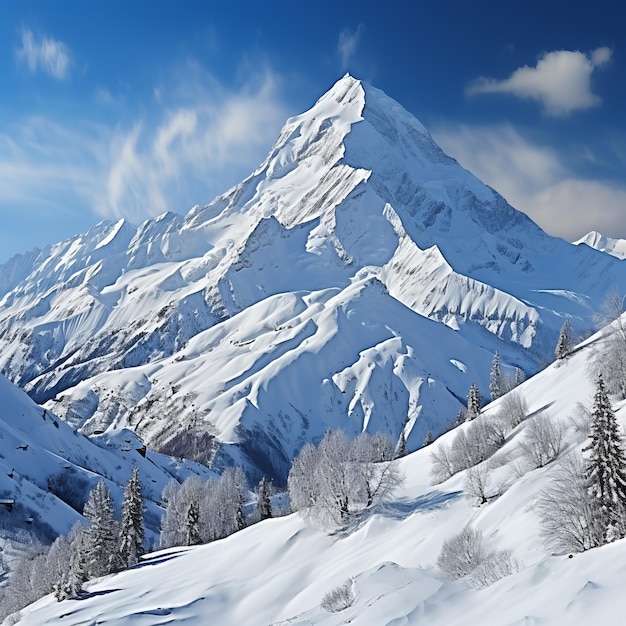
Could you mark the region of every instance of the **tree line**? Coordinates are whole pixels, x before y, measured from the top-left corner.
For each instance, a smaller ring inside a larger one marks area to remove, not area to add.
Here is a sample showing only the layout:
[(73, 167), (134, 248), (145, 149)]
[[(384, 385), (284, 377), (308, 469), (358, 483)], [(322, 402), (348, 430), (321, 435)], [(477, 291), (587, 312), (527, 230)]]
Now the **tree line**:
[(87, 581), (135, 565), (144, 552), (144, 508), (138, 471), (135, 467), (125, 487), (120, 520), (116, 520), (113, 499), (110, 491), (102, 478), (93, 488), (84, 506), (83, 515), (87, 523), (77, 523), (67, 536), (60, 536), (48, 548), (40, 544), (32, 544), (25, 558), (19, 560), (6, 585), (0, 603), (0, 615), (4, 617), (14, 613), (43, 596), (53, 592), (57, 600), (80, 597), (83, 592), (83, 584)]

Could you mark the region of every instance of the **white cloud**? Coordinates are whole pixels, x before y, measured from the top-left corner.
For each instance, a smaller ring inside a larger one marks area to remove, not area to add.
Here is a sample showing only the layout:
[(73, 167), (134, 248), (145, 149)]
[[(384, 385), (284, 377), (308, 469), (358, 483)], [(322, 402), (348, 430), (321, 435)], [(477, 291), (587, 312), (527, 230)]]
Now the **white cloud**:
[(482, 180), (498, 191), (515, 207), (525, 213), (549, 233), (570, 240), (577, 239), (591, 230), (597, 230), (609, 236), (626, 237), (623, 214), (626, 207), (626, 187), (607, 181), (591, 180), (578, 175), (563, 165), (563, 160), (557, 152), (552, 149), (534, 143), (524, 138), (510, 125), (472, 127), (466, 126), (443, 127), (435, 130), (432, 135), (442, 148)]
[[(287, 111), (280, 99), (278, 76), (265, 68), (259, 75), (236, 90), (226, 89), (194, 66), (190, 80), (172, 88), (159, 88), (162, 117), (151, 125), (147, 120), (138, 121), (129, 131), (118, 130), (110, 145), (111, 160), (104, 192), (97, 200), (95, 209), (104, 216), (125, 216), (135, 221), (170, 210), (183, 213), (196, 203), (202, 204), (241, 180), (257, 166), (270, 148), (287, 116)], [(171, 93), (177, 94), (177, 104), (168, 106), (162, 99)]]
[(348, 28), (341, 31), (339, 35), (337, 51), (340, 57), (342, 70), (347, 70), (355, 54), (363, 32), (365, 27), (360, 23), (355, 32), (351, 32)]
[(524, 66), (514, 71), (509, 78), (503, 80), (481, 77), (471, 83), (466, 90), (469, 95), (497, 93), (508, 93), (524, 99), (530, 99), (542, 102), (546, 115), (566, 115), (574, 111), (588, 109), (601, 104), (601, 98), (592, 92), (591, 77), (594, 70), (611, 60), (612, 52), (608, 47), (601, 47), (587, 54), (577, 51), (562, 50), (545, 53), (538, 61), (535, 67)]
[(135, 224), (168, 210), (183, 214), (194, 205), (206, 203), (249, 174), (263, 160), (289, 113), (281, 98), (279, 75), (264, 67), (237, 87), (226, 87), (192, 64), (180, 71), (176, 83), (161, 85), (162, 98), (152, 111), (123, 125), (94, 124), (75, 119), (59, 121), (43, 117), (26, 117), (16, 122), (0, 121), (0, 213), (14, 214), (16, 207), (26, 208), (34, 214), (57, 211), (65, 215), (90, 213), (109, 218), (125, 217)]
[(68, 76), (71, 63), (69, 49), (64, 43), (45, 36), (37, 39), (31, 30), (25, 29), (21, 31), (21, 47), (16, 50), (16, 56), (19, 62), (25, 63), (31, 72), (35, 73), (40, 70), (58, 80), (64, 80)]

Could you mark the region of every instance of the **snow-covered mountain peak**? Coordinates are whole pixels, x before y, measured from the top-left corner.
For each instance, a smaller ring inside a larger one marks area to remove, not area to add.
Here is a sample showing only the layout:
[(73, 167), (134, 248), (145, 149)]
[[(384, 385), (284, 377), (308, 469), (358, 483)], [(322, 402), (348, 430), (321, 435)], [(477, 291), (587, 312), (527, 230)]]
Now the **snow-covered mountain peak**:
[(574, 242), (575, 245), (585, 244), (592, 248), (611, 255), (621, 259), (626, 259), (626, 239), (613, 238), (607, 237), (596, 231), (591, 231), (580, 239)]
[[(0, 368), (40, 402), (49, 401), (77, 427), (105, 429), (112, 424), (134, 428), (150, 442), (178, 454), (190, 436), (211, 437), (210, 451), (201, 458), (241, 460), (240, 452), (259, 467), (283, 477), (293, 453), (332, 425), (354, 433), (377, 423), (396, 438), (404, 426), (409, 447), (419, 447), (427, 430), (439, 431), (456, 413), (472, 381), (486, 393), (490, 360), (497, 349), (505, 367), (532, 371), (552, 352), (565, 315), (576, 330), (585, 330), (609, 288), (626, 289), (626, 270), (617, 259), (551, 237), (443, 152), (416, 118), (379, 90), (346, 74), (307, 111), (288, 120), (262, 164), (248, 178), (204, 206), (195, 206), (185, 217), (169, 211), (135, 228), (123, 220), (100, 223), (88, 232), (0, 267)], [(452, 361), (465, 363), (463, 372), (449, 365)]]

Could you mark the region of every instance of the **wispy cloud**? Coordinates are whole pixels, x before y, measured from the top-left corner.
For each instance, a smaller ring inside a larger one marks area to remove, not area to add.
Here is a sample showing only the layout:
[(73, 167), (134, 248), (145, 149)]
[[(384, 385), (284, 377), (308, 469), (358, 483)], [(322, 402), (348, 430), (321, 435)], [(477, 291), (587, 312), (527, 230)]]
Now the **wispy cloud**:
[[(142, 216), (155, 215), (167, 210), (186, 212), (193, 204), (207, 202), (246, 175), (258, 164), (269, 149), (287, 115), (287, 110), (280, 98), (279, 77), (267, 67), (236, 90), (225, 88), (195, 65), (190, 70), (190, 79), (177, 86), (157, 89), (162, 108), (159, 121), (139, 120), (129, 129), (117, 131), (110, 145), (111, 158), (105, 192), (94, 207), (104, 216), (125, 216), (137, 220)], [(177, 103), (163, 102), (164, 94), (178, 94)]]
[(206, 203), (248, 174), (265, 156), (287, 116), (287, 108), (281, 99), (280, 76), (264, 66), (237, 87), (226, 87), (193, 63), (180, 70), (177, 81), (160, 86), (161, 100), (150, 113), (116, 126), (42, 117), (28, 117), (12, 124), (0, 124), (0, 206), (10, 211), (19, 206), (34, 212), (48, 210), (91, 212), (106, 218), (125, 217), (135, 223), (168, 210), (184, 213), (194, 205)]
[(364, 30), (363, 24), (360, 24), (354, 32), (347, 29), (342, 30), (339, 35), (337, 50), (340, 59), (342, 71), (348, 69), (356, 52)]
[(610, 181), (593, 180), (581, 175), (564, 165), (565, 159), (555, 150), (529, 141), (510, 125), (484, 126), (461, 126), (441, 127), (433, 130), (433, 136), (445, 151), (456, 158), (461, 164), (499, 192), (514, 206), (528, 215), (550, 234), (557, 235), (569, 240), (577, 239), (591, 230), (597, 230), (611, 236), (625, 236), (623, 213), (626, 202), (626, 187)]
[(63, 80), (68, 77), (71, 64), (71, 59), (69, 49), (64, 43), (47, 36), (36, 37), (30, 29), (22, 29), (21, 34), (21, 46), (16, 51), (16, 57), (19, 63), (26, 65), (30, 71), (34, 73), (41, 71), (58, 80)]
[(515, 70), (509, 78), (501, 80), (492, 78), (480, 77), (468, 85), (466, 91), (467, 95), (502, 93), (507, 93), (525, 99), (535, 100), (541, 102), (547, 115), (560, 116), (569, 114), (574, 111), (588, 109), (601, 104), (601, 98), (592, 92), (591, 77), (595, 69), (605, 64), (611, 59), (612, 53), (608, 47), (601, 47), (588, 54), (577, 51), (560, 50), (545, 53), (539, 59), (535, 67), (524, 66)]

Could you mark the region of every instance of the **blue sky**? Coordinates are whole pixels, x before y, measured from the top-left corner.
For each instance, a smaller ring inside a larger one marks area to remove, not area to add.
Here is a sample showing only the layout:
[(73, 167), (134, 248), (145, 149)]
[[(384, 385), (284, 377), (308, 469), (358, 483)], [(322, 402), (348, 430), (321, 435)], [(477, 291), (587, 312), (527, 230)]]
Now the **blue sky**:
[(287, 3), (282, 1), (213, 3), (196, 1), (50, 1), (5, 0), (0, 8), (0, 263), (14, 254), (77, 234), (105, 218), (125, 217), (135, 224), (166, 210), (184, 213), (195, 204), (206, 204), (259, 165), (287, 117), (304, 111), (346, 71), (386, 91), (425, 124), (442, 147), (551, 233), (574, 240), (593, 228), (611, 236), (626, 237), (626, 36), (623, 29), (626, 13), (615, 0), (597, 2), (457, 0)]

